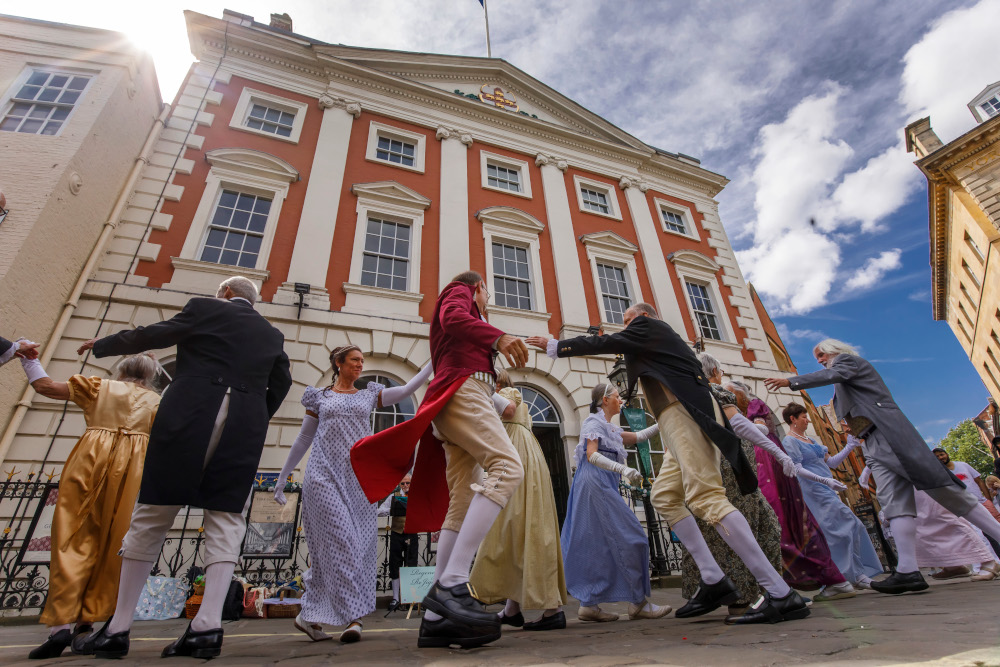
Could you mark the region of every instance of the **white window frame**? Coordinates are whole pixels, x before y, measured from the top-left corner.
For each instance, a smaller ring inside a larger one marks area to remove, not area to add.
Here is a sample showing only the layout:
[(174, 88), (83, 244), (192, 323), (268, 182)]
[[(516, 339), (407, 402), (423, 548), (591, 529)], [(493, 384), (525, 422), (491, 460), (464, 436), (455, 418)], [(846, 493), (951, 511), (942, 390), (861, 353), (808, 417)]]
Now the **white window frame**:
[(720, 322), (720, 332), (723, 336), (722, 340), (703, 338), (707, 344), (729, 346), (741, 348), (737, 341), (730, 315), (718, 285), (718, 274), (722, 269), (715, 261), (699, 252), (687, 250), (672, 252), (668, 257), (673, 264), (680, 282), (688, 313), (696, 337), (700, 337), (700, 327), (694, 312), (694, 308), (685, 283), (691, 282), (703, 285), (707, 288), (713, 305), (717, 310), (716, 316)]
[[(245, 87), (242, 91), (229, 125), (233, 129), (271, 138), (290, 143), (297, 144), (301, 133), (308, 108), (308, 104), (289, 99), (251, 88)], [(286, 137), (262, 130), (249, 127), (245, 124), (254, 102), (273, 108), (277, 108), (295, 115), (290, 136)]]
[(610, 333), (622, 330), (625, 327), (621, 324), (610, 322), (608, 315), (604, 308), (603, 297), (597, 265), (599, 263), (623, 268), (630, 292), (631, 305), (647, 301), (639, 283), (635, 257), (638, 247), (615, 234), (611, 232), (599, 232), (592, 234), (584, 235), (581, 239), (585, 246), (587, 256), (590, 263), (597, 305), (601, 315), (601, 323), (606, 333)]
[[(682, 282), (695, 327), (696, 332), (699, 338), (710, 341), (717, 342), (731, 342), (726, 340), (727, 331), (723, 322), (725, 318), (725, 313), (721, 311), (720, 305), (712, 288), (712, 283), (693, 279), (684, 279)], [(720, 337), (716, 338), (705, 336), (701, 328), (701, 324), (698, 319), (692, 296), (688, 288), (693, 285), (704, 289), (712, 309), (711, 313), (716, 319), (718, 332)]]
[[(366, 153), (366, 160), (378, 164), (420, 173), (425, 172), (426, 135), (371, 120)], [(414, 166), (411, 166), (380, 159), (376, 157), (379, 137), (384, 137), (415, 144)]]
[[(574, 175), (574, 183), (579, 210), (585, 213), (616, 220), (622, 221), (621, 206), (618, 196), (618, 189), (615, 185), (577, 175)], [(604, 193), (608, 202), (610, 213), (606, 214), (591, 210), (585, 207), (581, 188), (585, 188)]]
[(543, 223), (524, 211), (510, 207), (496, 206), (478, 211), (475, 216), (483, 225), (486, 267), (486, 281), (492, 294), (494, 282), (492, 247), (494, 242), (506, 243), (527, 248), (532, 292), (532, 310), (526, 310), (490, 305), (490, 321), (499, 328), (517, 333), (527, 333), (538, 328), (538, 323), (547, 322), (552, 316), (547, 312), (542, 274), (539, 234), (545, 229)]
[[(279, 158), (248, 149), (217, 149), (206, 154), (206, 159), (212, 166), (205, 180), (205, 188), (195, 213), (179, 257), (187, 268), (204, 267), (226, 267), (228, 271), (247, 268), (200, 261), (211, 220), (223, 190), (230, 189), (271, 198), (272, 202), (256, 264), (248, 270), (264, 271), (267, 265), (283, 203), (287, 195), (290, 184), (298, 179), (298, 172)], [(208, 272), (217, 273), (215, 268)]]
[[(480, 151), (481, 181), (482, 188), (528, 199), (532, 198), (529, 162), (485, 151)], [(488, 180), (487, 167), (490, 163), (511, 170), (519, 171), (519, 179), (521, 190), (517, 192), (489, 185)]]
[[(355, 234), (348, 282), (342, 285), (347, 297), (343, 311), (370, 314), (380, 313), (419, 321), (419, 305), (423, 298), (420, 288), (422, 245), (422, 231), (426, 209), (430, 206), (431, 200), (394, 181), (355, 184), (351, 191), (357, 196)], [(364, 251), (369, 217), (409, 225), (411, 229), (406, 291), (362, 285), (361, 280)]]
[[(654, 197), (654, 203), (657, 209), (661, 229), (666, 233), (688, 238), (697, 241), (701, 240), (700, 235), (691, 213), (690, 209), (666, 200), (660, 198)], [(681, 233), (671, 229), (667, 225), (664, 219), (663, 213), (665, 210), (680, 216), (683, 220), (685, 227), (685, 233)]]
[[(2, 132), (0, 136), (22, 134), (26, 136), (57, 137), (61, 135), (76, 113), (81, 101), (91, 88), (95, 79), (100, 75), (100, 71), (68, 67), (60, 67), (43, 64), (26, 63), (23, 70), (6, 92), (0, 105), (0, 120), (4, 119), (14, 103), (14, 94), (20, 90), (35, 71), (40, 71), (50, 74), (59, 74), (71, 76), (86, 76), (90, 79), (80, 94), (69, 113), (56, 133), (51, 135), (38, 133)], [(38, 102), (42, 104), (51, 104), (46, 102)]]

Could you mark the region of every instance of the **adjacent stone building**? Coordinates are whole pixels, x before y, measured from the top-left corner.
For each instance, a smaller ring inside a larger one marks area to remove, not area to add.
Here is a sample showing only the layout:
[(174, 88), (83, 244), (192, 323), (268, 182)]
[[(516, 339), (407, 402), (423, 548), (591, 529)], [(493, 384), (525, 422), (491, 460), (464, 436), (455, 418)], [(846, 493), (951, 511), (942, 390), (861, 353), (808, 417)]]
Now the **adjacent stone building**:
[[(7, 213), (0, 221), (0, 334), (9, 338), (28, 337), (46, 345), (45, 360), (51, 357), (75, 307), (79, 304), (82, 272), (89, 275), (106, 248), (119, 248), (124, 240), (114, 238), (124, 205), (144, 160), (140, 155), (158, 131), (157, 121), (163, 109), (152, 61), (116, 32), (0, 15), (0, 147), (4, 167), (0, 173), (0, 188), (5, 196)], [(7, 425), (16, 409), (19, 420), (28, 404), (15, 408), (19, 400), (24, 401), (27, 384), (16, 364), (5, 370), (0, 387), (0, 424)], [(0, 441), (0, 460), (9, 446), (14, 432), (8, 432)], [(76, 361), (58, 365), (59, 372), (70, 372)], [(28, 454), (28, 459), (40, 459), (45, 449)]]
[(905, 128), (907, 148), (918, 157), (916, 164), (928, 179), (928, 196), (933, 318), (947, 322), (978, 372), (994, 401), (1000, 400), (1000, 246), (1000, 167), (1000, 81), (983, 90), (968, 106), (977, 120), (977, 127), (944, 145), (934, 132), (929, 118), (919, 119)]
[[(727, 236), (714, 199), (728, 181), (693, 158), (651, 147), (503, 60), (358, 48), (325, 43), (293, 32), (285, 16), (269, 25), (227, 10), (221, 19), (186, 11), (193, 64), (152, 154), (117, 224), (114, 239), (87, 278), (80, 301), (61, 337), (46, 347), (51, 375), (64, 376), (80, 370), (75, 348), (85, 339), (171, 317), (192, 296), (214, 294), (220, 281), (231, 274), (246, 274), (262, 288), (258, 310), (284, 332), (295, 385), (271, 425), (260, 468), (279, 470), (304, 416), (299, 400), (306, 386), (330, 382), (330, 349), (351, 342), (366, 352), (366, 377), (392, 383), (404, 381), (429, 360), (429, 322), (437, 292), (456, 274), (470, 268), (483, 273), (492, 293), (490, 321), (510, 333), (573, 336), (599, 325), (609, 332), (620, 329), (625, 308), (639, 301), (651, 302), (680, 334), (720, 358), (730, 376), (747, 382), (778, 411), (795, 394), (769, 395), (761, 381), (781, 374)], [(565, 503), (571, 472), (569, 453), (577, 441), (592, 387), (610, 372), (613, 358), (551, 359), (533, 352), (527, 369), (512, 374), (529, 401), (560, 504)], [(61, 406), (35, 397), (25, 415), (7, 424), (8, 462), (24, 470), (41, 466), (39, 454), (53, 444), (46, 466), (57, 470), (83, 426), (74, 413), (54, 438)], [(413, 400), (376, 416), (377, 427), (408, 417), (417, 403)], [(114, 359), (90, 359), (87, 373), (106, 374)], [(165, 349), (160, 356), (169, 370), (175, 351)]]

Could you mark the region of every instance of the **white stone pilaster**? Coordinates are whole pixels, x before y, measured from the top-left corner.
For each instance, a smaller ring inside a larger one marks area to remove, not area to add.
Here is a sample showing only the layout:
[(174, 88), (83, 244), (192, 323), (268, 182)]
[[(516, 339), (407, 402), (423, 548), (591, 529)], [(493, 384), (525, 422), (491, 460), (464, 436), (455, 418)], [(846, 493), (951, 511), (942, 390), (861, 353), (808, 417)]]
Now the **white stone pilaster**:
[(623, 177), (620, 182), (620, 187), (624, 190), (627, 204), (632, 217), (651, 288), (656, 308), (662, 319), (684, 337), (686, 336), (685, 320), (678, 303), (662, 247), (659, 241), (657, 221), (653, 220), (645, 193), (648, 188), (646, 184), (629, 177)]
[(287, 281), (278, 290), (273, 299), (275, 303), (298, 303), (298, 296), (294, 291), (295, 282), (310, 284), (310, 292), (303, 300), (312, 307), (329, 310), (331, 306), (326, 284), (339, 204), (345, 173), (348, 148), (353, 122), (361, 113), (360, 104), (322, 94), (318, 101), (323, 116), (303, 205), (302, 213), (294, 245)]
[(436, 138), (441, 141), (441, 154), (439, 248), (439, 288), (443, 288), (456, 275), (470, 269), (470, 221), (468, 191), (468, 148), (472, 141), (471, 136), (452, 129), (438, 127), (436, 133)]
[(568, 167), (566, 163), (539, 153), (535, 160), (541, 172), (546, 214), (551, 240), (562, 320), (561, 338), (575, 336), (585, 332), (590, 322), (577, 249), (577, 241), (572, 222), (570, 205), (563, 174)]

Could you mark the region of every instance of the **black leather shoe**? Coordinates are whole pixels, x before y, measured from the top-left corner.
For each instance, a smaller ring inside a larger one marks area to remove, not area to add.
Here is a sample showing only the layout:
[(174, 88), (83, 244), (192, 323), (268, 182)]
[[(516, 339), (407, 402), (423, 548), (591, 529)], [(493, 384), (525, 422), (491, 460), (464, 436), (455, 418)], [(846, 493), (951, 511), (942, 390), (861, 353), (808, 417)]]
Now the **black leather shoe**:
[(29, 659), (48, 659), (60, 657), (63, 652), (72, 642), (72, 631), (69, 629), (64, 629), (49, 635), (41, 645), (30, 651), (28, 655)]
[(514, 627), (521, 627), (525, 625), (524, 617), (522, 613), (518, 612), (515, 616), (506, 616), (500, 617), (500, 621), (502, 625), (508, 625)]
[(388, 612), (390, 613), (398, 610), (400, 606), (400, 602), (396, 598), (392, 598), (388, 606)]
[(563, 611), (560, 611), (555, 614), (550, 616), (542, 616), (534, 621), (524, 622), (523, 629), (527, 631), (542, 631), (564, 629), (566, 628), (566, 617)]
[(423, 600), (423, 607), (443, 617), (451, 619), (460, 625), (481, 626), (486, 626), (499, 633), (501, 623), (497, 614), (486, 611), (483, 604), (472, 595), (472, 587), (467, 583), (460, 584), (450, 588), (445, 587), (436, 581)]
[(223, 641), (223, 632), (222, 628), (213, 629), (205, 631), (193, 631), (189, 624), (182, 636), (162, 650), (161, 657), (173, 657), (186, 656), (202, 659), (214, 658), (220, 655)]
[(707, 584), (702, 580), (693, 597), (683, 606), (674, 613), (676, 618), (687, 618), (699, 616), (712, 612), (721, 606), (736, 603), (739, 599), (739, 592), (732, 580), (724, 576), (720, 581), (713, 584)]
[(500, 638), (501, 634), (499, 623), (494, 627), (481, 625), (473, 626), (460, 623), (448, 618), (444, 618), (434, 621), (423, 618), (420, 627), (417, 644), (418, 648), (445, 648), (454, 645), (467, 649), (479, 647)]
[(773, 598), (765, 591), (748, 609), (742, 616), (726, 616), (725, 624), (744, 624), (775, 623), (806, 618), (811, 613), (805, 601), (796, 591), (792, 590), (783, 598)]
[(901, 573), (897, 572), (880, 581), (871, 581), (871, 588), (876, 591), (888, 594), (898, 594), (926, 590), (929, 586), (921, 574), (918, 570), (911, 573)]
[(93, 626), (89, 624), (81, 624), (74, 628), (71, 645), (71, 650), (74, 655), (92, 655), (94, 651), (85, 652), (87, 649), (87, 641), (93, 633)]
[(98, 658), (120, 658), (128, 655), (130, 644), (129, 630), (114, 634), (108, 634), (108, 628), (110, 620), (103, 625), (100, 631), (90, 634), (83, 643), (82, 654), (87, 655), (93, 654)]

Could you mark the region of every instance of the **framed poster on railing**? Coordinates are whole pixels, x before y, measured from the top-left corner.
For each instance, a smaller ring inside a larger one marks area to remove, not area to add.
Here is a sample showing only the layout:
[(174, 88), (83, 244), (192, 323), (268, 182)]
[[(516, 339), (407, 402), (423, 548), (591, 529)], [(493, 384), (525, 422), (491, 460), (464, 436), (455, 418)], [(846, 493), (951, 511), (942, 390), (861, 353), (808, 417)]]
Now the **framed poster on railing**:
[(252, 494), (251, 504), (248, 514), (248, 524), (241, 554), (243, 558), (291, 558), (294, 551), (300, 496), (300, 491), (289, 491), (285, 493), (287, 503), (283, 506), (275, 500), (273, 490), (254, 490)]
[(58, 495), (58, 483), (48, 483), (43, 489), (36, 509), (18, 557), (18, 562), (22, 564), (49, 564), (51, 559), (52, 539), (52, 527)]

